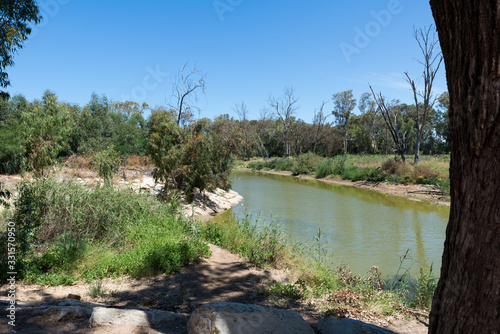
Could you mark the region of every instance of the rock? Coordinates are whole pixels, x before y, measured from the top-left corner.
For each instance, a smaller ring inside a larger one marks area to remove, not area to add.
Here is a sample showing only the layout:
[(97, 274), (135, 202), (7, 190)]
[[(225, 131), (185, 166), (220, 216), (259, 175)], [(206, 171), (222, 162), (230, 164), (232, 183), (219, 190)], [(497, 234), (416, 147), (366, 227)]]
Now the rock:
[(331, 317), (329, 318), (323, 319), (318, 322), (318, 329), (321, 334), (397, 334), (390, 330), (380, 327), (362, 322), (354, 319), (344, 318), (339, 320), (335, 318)]
[(83, 318), (87, 318), (92, 313), (91, 308), (87, 307), (75, 306), (67, 306), (63, 307), (57, 306), (49, 307), (43, 313), (48, 316), (53, 321), (64, 321), (68, 319)]
[(163, 322), (168, 322), (176, 320), (180, 318), (185, 318), (185, 315), (165, 311), (155, 310), (147, 310), (147, 311), (131, 309), (118, 309), (99, 307), (95, 307), (90, 318), (90, 327), (117, 325), (131, 325), (141, 327), (151, 327)]
[(195, 310), (192, 314), (189, 320), (187, 330), (188, 334), (195, 334), (216, 333), (223, 334), (242, 333), (263, 334), (267, 333), (280, 334), (307, 333), (315, 334), (313, 330), (303, 319), (299, 314), (288, 310), (276, 309), (236, 303), (209, 303)]

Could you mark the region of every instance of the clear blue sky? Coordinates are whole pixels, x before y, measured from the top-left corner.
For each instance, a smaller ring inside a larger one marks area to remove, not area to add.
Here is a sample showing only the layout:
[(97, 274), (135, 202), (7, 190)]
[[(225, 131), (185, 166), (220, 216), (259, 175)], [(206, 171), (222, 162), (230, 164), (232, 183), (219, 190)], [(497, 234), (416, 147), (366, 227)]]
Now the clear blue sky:
[[(289, 0), (184, 0), (144, 1), (110, 0), (40, 0), (44, 21), (38, 25), (24, 47), (15, 58), (15, 66), (8, 69), (11, 85), (8, 90), (12, 94), (22, 94), (29, 99), (39, 99), (47, 88), (54, 91), (60, 100), (84, 105), (88, 103), (92, 92), (105, 95), (112, 100), (130, 99), (153, 106), (165, 104), (171, 93), (172, 81), (181, 66), (188, 62), (207, 74), (206, 96), (199, 99), (200, 117), (212, 118), (225, 113), (238, 117), (232, 110), (235, 103), (246, 101), (251, 118), (258, 118), (269, 95), (280, 95), (285, 86), (293, 86), (299, 98), (297, 117), (311, 123), (314, 109), (324, 100), (329, 100), (334, 93), (352, 88), (356, 98), (369, 89), (368, 83), (389, 98), (397, 98), (406, 103), (412, 103), (412, 95), (404, 79), (404, 72), (408, 71), (415, 78), (420, 77), (422, 68), (415, 59), (421, 55), (412, 33), (414, 27), (421, 28), (434, 24), (428, 1), (406, 0), (307, 1)], [(444, 66), (435, 81), (436, 94), (446, 90)]]

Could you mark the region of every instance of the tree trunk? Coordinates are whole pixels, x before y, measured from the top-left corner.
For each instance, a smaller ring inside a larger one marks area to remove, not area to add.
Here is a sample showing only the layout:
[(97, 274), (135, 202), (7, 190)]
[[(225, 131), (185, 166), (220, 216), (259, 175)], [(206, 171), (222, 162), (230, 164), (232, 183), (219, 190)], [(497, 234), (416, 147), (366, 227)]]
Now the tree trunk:
[(500, 333), (500, 327), (500, 42), (500, 0), (465, 1), (461, 0), (430, 0), (439, 35), (445, 63), (450, 97), (449, 122), (451, 137), (451, 158), (450, 169), (451, 191), (451, 212), (446, 234), (440, 279), (434, 296), (430, 318), (429, 333)]
[(415, 148), (414, 163), (416, 166), (419, 162), (420, 158), (420, 141), (418, 135), (417, 136), (417, 140), (415, 144)]

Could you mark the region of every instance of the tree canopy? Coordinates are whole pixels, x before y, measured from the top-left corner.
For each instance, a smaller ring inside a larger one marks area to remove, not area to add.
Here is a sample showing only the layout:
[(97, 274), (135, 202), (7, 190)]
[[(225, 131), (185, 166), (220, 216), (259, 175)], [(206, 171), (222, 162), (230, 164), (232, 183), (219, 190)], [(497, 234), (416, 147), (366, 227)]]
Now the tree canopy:
[[(0, 87), (5, 88), (10, 84), (7, 72), (5, 72), (6, 68), (13, 65), (13, 55), (21, 48), (31, 31), (28, 23), (38, 23), (41, 19), (40, 12), (35, 0), (11, 0), (0, 2)], [(4, 97), (8, 96), (6, 92), (0, 91), (0, 95)]]

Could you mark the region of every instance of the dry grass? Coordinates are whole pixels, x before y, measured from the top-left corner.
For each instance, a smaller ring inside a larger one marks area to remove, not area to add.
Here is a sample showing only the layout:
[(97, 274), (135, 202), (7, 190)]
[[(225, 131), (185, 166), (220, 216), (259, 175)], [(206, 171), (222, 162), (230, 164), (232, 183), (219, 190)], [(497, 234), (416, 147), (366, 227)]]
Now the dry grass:
[(149, 158), (150, 157), (144, 156), (132, 155), (126, 158), (125, 168), (129, 169), (138, 168), (152, 168), (153, 164)]
[(90, 155), (80, 155), (72, 154), (64, 163), (65, 166), (68, 167), (75, 169), (85, 169), (90, 170), (92, 166), (92, 161)]

